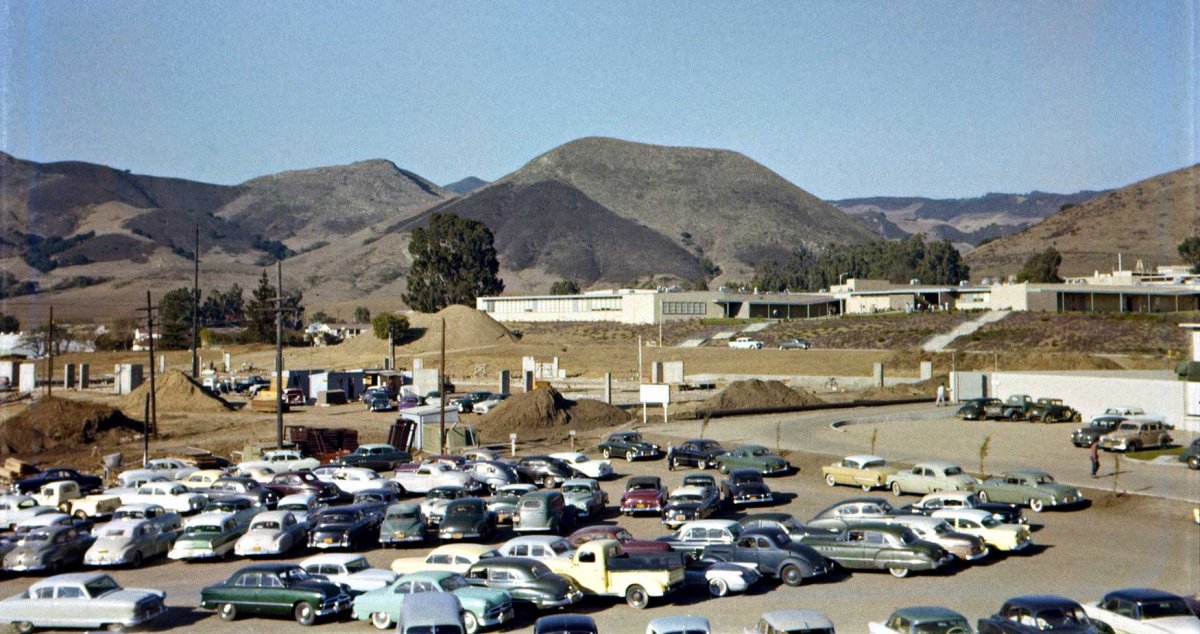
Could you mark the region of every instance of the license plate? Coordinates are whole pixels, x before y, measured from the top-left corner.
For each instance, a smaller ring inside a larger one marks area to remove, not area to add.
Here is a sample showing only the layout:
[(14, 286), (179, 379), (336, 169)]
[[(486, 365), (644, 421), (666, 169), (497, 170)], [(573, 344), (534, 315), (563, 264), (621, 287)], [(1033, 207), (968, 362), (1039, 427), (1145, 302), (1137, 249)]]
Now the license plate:
[(263, 548), (259, 546), (255, 546), (252, 550), (257, 553), (258, 552), (262, 552), (263, 550)]
[(330, 544), (334, 543), (334, 539), (332, 538), (324, 538), (322, 543)]
[(647, 505), (644, 503), (637, 503), (636, 506), (638, 508), (646, 508)]
[(394, 533), (394, 537), (398, 538), (402, 538), (406, 537), (406, 534), (402, 532), (396, 532), (398, 533)]
[(109, 551), (105, 550), (100, 550), (99, 549), (98, 554), (108, 554)]
[(685, 516), (681, 514), (677, 515), (674, 517), (678, 520), (685, 520)]
[(463, 533), (453, 533), (453, 538), (456, 539), (462, 539), (463, 537)]

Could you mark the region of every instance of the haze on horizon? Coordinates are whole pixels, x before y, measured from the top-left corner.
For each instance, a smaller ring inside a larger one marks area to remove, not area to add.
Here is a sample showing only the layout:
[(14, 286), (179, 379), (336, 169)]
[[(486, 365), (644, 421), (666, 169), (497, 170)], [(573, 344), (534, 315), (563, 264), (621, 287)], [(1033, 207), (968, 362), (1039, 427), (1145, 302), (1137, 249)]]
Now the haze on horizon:
[(384, 158), (443, 185), (472, 174), (492, 181), (557, 145), (584, 136), (608, 136), (646, 143), (724, 148), (741, 152), (824, 199), (885, 195), (968, 197), (990, 192), (1072, 191), (1116, 187), (1197, 162), (1197, 0), (1161, 2), (859, 3), (533, 3), (529, 2), (249, 3), (62, 2), (52, 1), (0, 3), (0, 150), (35, 161), (85, 160), (150, 174), (229, 184), (279, 171)]

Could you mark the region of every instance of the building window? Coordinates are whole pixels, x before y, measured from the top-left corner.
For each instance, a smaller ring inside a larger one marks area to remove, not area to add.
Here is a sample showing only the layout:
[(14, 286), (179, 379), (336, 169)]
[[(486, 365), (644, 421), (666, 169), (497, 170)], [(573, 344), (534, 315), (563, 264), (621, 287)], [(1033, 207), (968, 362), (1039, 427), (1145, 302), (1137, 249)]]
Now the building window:
[(680, 301), (668, 302), (664, 301), (662, 307), (662, 314), (667, 315), (691, 315), (702, 316), (706, 314), (706, 306), (704, 301), (692, 302)]

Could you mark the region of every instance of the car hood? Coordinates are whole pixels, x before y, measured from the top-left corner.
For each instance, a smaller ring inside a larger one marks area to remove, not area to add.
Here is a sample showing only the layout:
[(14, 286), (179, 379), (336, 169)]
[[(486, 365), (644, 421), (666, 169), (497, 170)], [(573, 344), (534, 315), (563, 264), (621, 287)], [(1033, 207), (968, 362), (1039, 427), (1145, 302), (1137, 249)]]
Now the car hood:
[(340, 595), (343, 591), (341, 585), (333, 582), (314, 579), (310, 579), (291, 586), (293, 590), (302, 590), (319, 592), (327, 598)]
[(1200, 634), (1200, 619), (1190, 616), (1175, 616), (1139, 621), (1140, 627), (1154, 631), (1161, 631), (1167, 634)]
[(405, 532), (414, 531), (419, 529), (423, 530), (424, 526), (424, 522), (418, 519), (412, 520), (404, 520), (390, 519), (384, 521), (381, 526), (381, 532)]

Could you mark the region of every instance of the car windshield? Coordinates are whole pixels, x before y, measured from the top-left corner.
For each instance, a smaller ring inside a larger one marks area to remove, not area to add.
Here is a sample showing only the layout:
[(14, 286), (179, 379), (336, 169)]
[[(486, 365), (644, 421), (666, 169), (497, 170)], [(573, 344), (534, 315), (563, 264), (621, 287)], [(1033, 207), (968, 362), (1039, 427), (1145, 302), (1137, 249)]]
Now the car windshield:
[(734, 475), (732, 479), (736, 483), (754, 483), (761, 482), (762, 480), (761, 476), (756, 473), (740, 473)]
[(106, 575), (95, 579), (85, 585), (87, 592), (90, 597), (95, 598), (113, 591), (120, 589), (120, 586), (110, 577)]
[(912, 630), (913, 634), (942, 634), (946, 632), (953, 631), (970, 632), (971, 629), (967, 621), (963, 619), (944, 619), (919, 623), (914, 626)]
[(944, 476), (953, 476), (958, 475), (963, 473), (961, 468), (956, 466), (947, 467), (944, 472)]
[(116, 538), (129, 536), (131, 533), (131, 527), (117, 527), (115, 528), (106, 528), (101, 535), (102, 537), (111, 538)]
[(985, 527), (990, 528), (1000, 527), (1001, 522), (995, 518), (990, 516), (981, 520), (981, 524)]
[(698, 449), (703, 450), (713, 449), (719, 447), (718, 443), (714, 441), (703, 441), (697, 443)]
[(1051, 484), (1055, 482), (1054, 478), (1047, 474), (1037, 476), (1036, 481), (1039, 484)]
[(212, 535), (221, 533), (221, 525), (216, 525), (198, 524), (196, 525), (191, 525), (185, 528), (184, 533), (186, 535)]
[(562, 487), (562, 491), (565, 493), (589, 493), (592, 491), (591, 487), (585, 484), (573, 484)]
[(452, 592), (461, 588), (466, 588), (469, 584), (463, 576), (459, 575), (453, 575), (443, 579), (439, 584), (443, 591), (448, 592)]
[(125, 519), (143, 519), (145, 516), (145, 512), (138, 510), (122, 510), (114, 513), (114, 520)]
[(451, 505), (447, 510), (447, 514), (474, 514), (477, 510), (473, 504), (465, 503)]
[(752, 456), (764, 456), (769, 454), (769, 451), (765, 448), (759, 447), (757, 448), (753, 448), (748, 450), (748, 454)]
[(302, 568), (298, 566), (297, 567), (286, 570), (280, 573), (280, 578), (284, 581), (286, 585), (290, 585), (310, 579), (312, 577)]
[(703, 498), (699, 495), (695, 494), (677, 494), (670, 497), (670, 502), (675, 504), (682, 503), (696, 503), (701, 502)]
[(529, 565), (528, 572), (529, 576), (533, 578), (539, 578), (551, 574), (551, 570), (545, 565), (540, 563)]
[(427, 499), (455, 499), (457, 496), (457, 491), (442, 489), (435, 489), (428, 492)]
[(1090, 624), (1082, 608), (1070, 607), (1056, 607), (1040, 611), (1036, 616), (1037, 626), (1043, 630), (1066, 629), (1079, 625)]
[(295, 511), (306, 512), (310, 509), (306, 504), (302, 503), (290, 503), (288, 504), (282, 504), (278, 505), (278, 510)]
[(886, 466), (885, 460), (873, 460), (863, 463), (861, 468), (865, 469), (876, 468), (881, 468)]
[(657, 490), (659, 487), (656, 482), (648, 481), (637, 481), (629, 483), (627, 490), (633, 491), (644, 490)]
[(408, 520), (417, 519), (419, 512), (415, 510), (406, 510), (392, 511), (387, 514), (387, 519)]
[(1138, 425), (1135, 423), (1122, 423), (1118, 429), (1122, 431), (1134, 431), (1138, 429)]
[(354, 522), (354, 513), (329, 512), (321, 515), (318, 519), (318, 524), (343, 523)]
[(268, 520), (270, 521), (261, 521), (257, 522), (252, 526), (252, 530), (277, 530), (281, 528), (279, 521)]
[(1182, 599), (1169, 599), (1165, 600), (1148, 602), (1141, 604), (1142, 619), (1152, 619), (1176, 616), (1192, 616), (1193, 614), (1190, 609)]
[(348, 573), (355, 573), (366, 570), (370, 567), (368, 562), (363, 558), (358, 558), (345, 563), (344, 566)]

